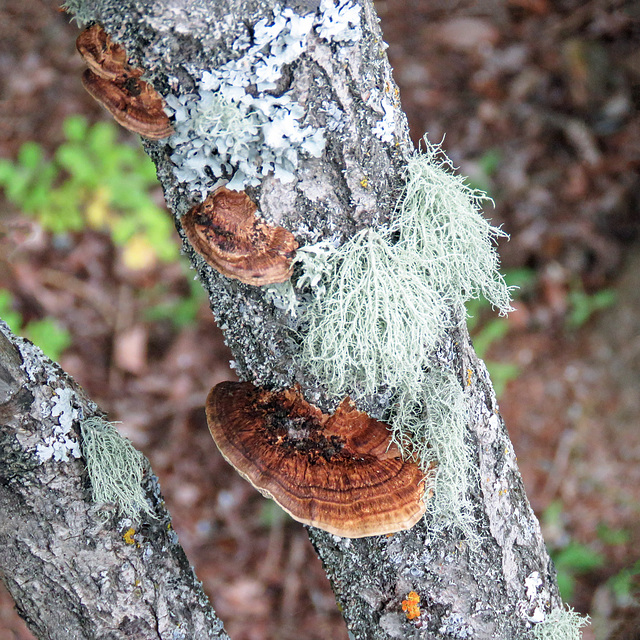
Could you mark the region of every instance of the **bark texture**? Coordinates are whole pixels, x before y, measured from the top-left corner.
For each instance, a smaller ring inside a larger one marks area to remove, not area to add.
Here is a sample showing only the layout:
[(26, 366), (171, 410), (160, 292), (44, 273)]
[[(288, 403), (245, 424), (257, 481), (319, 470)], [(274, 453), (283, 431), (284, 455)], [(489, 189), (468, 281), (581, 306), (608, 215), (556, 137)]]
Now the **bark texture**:
[[(526, 498), (511, 443), (497, 411), (495, 397), (484, 364), (477, 359), (464, 327), (450, 332), (440, 354), (457, 374), (468, 401), (468, 437), (476, 453), (480, 480), (472, 496), (480, 544), (472, 547), (454, 531), (434, 538), (424, 520), (408, 532), (350, 541), (310, 528), (310, 538), (322, 560), (353, 639), (366, 640), (397, 638), (470, 638), (519, 639), (529, 637), (534, 617), (561, 606), (553, 566), (546, 552), (538, 523)], [(190, 624), (200, 623), (205, 631), (172, 637), (201, 638), (225, 637), (204, 607), (181, 554), (167, 536), (166, 519), (147, 526), (142, 548), (122, 544), (122, 527), (102, 525), (90, 515), (80, 461), (36, 468), (29, 452), (47, 421), (40, 423), (24, 408), (25, 419), (3, 433), (2, 450), (12, 472), (3, 476), (2, 565), (12, 594), (44, 638), (47, 617), (36, 617), (49, 601), (76, 625), (76, 637), (129, 637), (120, 628), (126, 621), (119, 613), (124, 599), (135, 598), (136, 580), (152, 580), (146, 562), (159, 562), (153, 581), (159, 591), (142, 596), (147, 613), (139, 618), (145, 632), (130, 637), (160, 637), (160, 621), (169, 625), (173, 608), (155, 601), (164, 584), (186, 592), (177, 610), (191, 613)], [(337, 103), (344, 114), (341, 130), (327, 131), (327, 146), (322, 158), (302, 158), (295, 183), (283, 184), (267, 176), (260, 188), (248, 190), (267, 222), (292, 230), (302, 246), (337, 233), (344, 241), (360, 229), (388, 221), (402, 188), (401, 171), (412, 148), (372, 3), (360, 0), (363, 36), (346, 59), (337, 55), (336, 45), (312, 37), (305, 54), (290, 67), (289, 84), (316, 126), (324, 126), (322, 104), (326, 99)], [(194, 88), (202, 70), (214, 69), (233, 57), (232, 44), (262, 18), (273, 19), (274, 0), (74, 0), (70, 4), (84, 21), (96, 20), (122, 45), (160, 93)], [(184, 249), (210, 296), (212, 310), (232, 349), (239, 378), (276, 389), (299, 383), (307, 399), (327, 412), (336, 408), (321, 382), (311, 377), (300, 358), (300, 341), (294, 319), (274, 307), (262, 289), (224, 278), (204, 262), (185, 241)], [(154, 162), (181, 237), (180, 217), (199, 200), (174, 177), (169, 148), (164, 143), (144, 142)], [(37, 407), (31, 396), (51, 392), (47, 374), (73, 385), (55, 369), (46, 374), (20, 373), (24, 390), (11, 396), (11, 402)], [(395, 141), (383, 142), (371, 132), (382, 115), (371, 95), (376, 92), (390, 96), (395, 108)], [(17, 489), (25, 477), (49, 491), (70, 493), (67, 503), (29, 503)], [(7, 557), (9, 515), (14, 527), (12, 540), (40, 566), (25, 572)], [(379, 393), (358, 406), (380, 419), (388, 408), (389, 394)], [(420, 593), (422, 616), (408, 621), (401, 604), (411, 590)], [(93, 631), (84, 631), (81, 622), (90, 604), (76, 592), (93, 596)], [(42, 541), (56, 539), (62, 548), (51, 561), (52, 550), (33, 541), (34, 532), (43, 530)], [(320, 3), (310, 0), (282, 2), (300, 13), (315, 11)], [(123, 567), (102, 579), (98, 565), (114, 566), (115, 556)], [(87, 400), (77, 400), (84, 412), (95, 411)], [(146, 547), (153, 551), (149, 560), (143, 555)]]
[(74, 424), (68, 435), (70, 441), (79, 442), (78, 421), (101, 413), (72, 380), (28, 341), (13, 336), (0, 321), (0, 575), (15, 600), (17, 608), (36, 637), (56, 640), (115, 639), (204, 638), (227, 640), (221, 621), (216, 617), (179, 543), (164, 505), (157, 480), (146, 461), (144, 488), (153, 508), (151, 515), (134, 521), (92, 503), (84, 460), (67, 451), (68, 460), (42, 462), (38, 453), (44, 442), (63, 442), (58, 434), (66, 416), (74, 415)]

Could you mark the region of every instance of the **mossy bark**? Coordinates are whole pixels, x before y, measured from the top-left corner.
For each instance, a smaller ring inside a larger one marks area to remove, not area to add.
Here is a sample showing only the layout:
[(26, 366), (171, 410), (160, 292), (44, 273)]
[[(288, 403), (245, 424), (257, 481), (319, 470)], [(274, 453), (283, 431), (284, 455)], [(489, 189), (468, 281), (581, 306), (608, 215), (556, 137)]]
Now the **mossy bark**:
[[(471, 496), (479, 543), (473, 547), (453, 531), (434, 537), (423, 521), (411, 530), (390, 536), (355, 540), (341, 539), (317, 530), (310, 530), (310, 538), (323, 562), (352, 637), (361, 640), (397, 638), (473, 638), (518, 639), (528, 637), (532, 620), (560, 605), (554, 570), (544, 546), (539, 525), (527, 501), (512, 447), (497, 411), (495, 396), (483, 364), (476, 357), (464, 327), (450, 332), (439, 355), (450, 370), (456, 371), (468, 403), (468, 438), (474, 450), (480, 479)], [(327, 146), (322, 158), (304, 158), (292, 185), (267, 178), (259, 189), (249, 190), (267, 221), (292, 230), (301, 244), (317, 242), (331, 235), (346, 239), (361, 229), (388, 221), (402, 189), (401, 171), (412, 148), (372, 3), (361, 0), (363, 36), (344, 58), (338, 55), (339, 44), (312, 40), (305, 54), (289, 68), (289, 85), (317, 127), (323, 125), (322, 102), (333, 101), (344, 114), (341, 128), (327, 133)], [(174, 4), (149, 0), (69, 0), (70, 7), (82, 21), (97, 21), (121, 44), (162, 94), (170, 90), (193, 91), (201, 71), (219, 66), (233, 56), (233, 42), (261, 17), (272, 17), (275, 1), (203, 0)], [(211, 300), (212, 310), (234, 354), (238, 376), (253, 383), (279, 389), (299, 382), (307, 399), (329, 412), (337, 403), (321, 382), (310, 375), (301, 357), (299, 324), (270, 303), (263, 290), (224, 278), (208, 267), (185, 241), (184, 248)], [(183, 238), (178, 219), (198, 200), (186, 186), (176, 182), (170, 157), (171, 149), (163, 143), (145, 142), (146, 149), (156, 164), (167, 202)], [(394, 142), (383, 142), (371, 132), (381, 117), (379, 96), (388, 96), (396, 109)], [(381, 392), (359, 406), (377, 418), (388, 412), (389, 394)], [(421, 617), (408, 621), (401, 604), (411, 590), (420, 594)], [(317, 10), (319, 2), (310, 0), (284, 2), (302, 14)], [(76, 468), (77, 498), (86, 510), (86, 493), (81, 481), (80, 460), (70, 465)], [(18, 600), (44, 598), (46, 593), (14, 591)], [(120, 532), (106, 528), (103, 534), (115, 544)], [(165, 536), (160, 526), (149, 533)], [(129, 556), (140, 551), (123, 547)], [(210, 634), (184, 637), (219, 637)]]

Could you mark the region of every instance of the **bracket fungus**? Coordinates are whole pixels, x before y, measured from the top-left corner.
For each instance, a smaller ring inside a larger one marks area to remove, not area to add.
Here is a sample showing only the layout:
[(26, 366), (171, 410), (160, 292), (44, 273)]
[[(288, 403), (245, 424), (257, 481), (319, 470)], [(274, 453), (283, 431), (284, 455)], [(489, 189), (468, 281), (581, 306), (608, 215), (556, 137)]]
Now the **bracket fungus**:
[(110, 37), (99, 24), (93, 24), (79, 35), (76, 41), (76, 48), (91, 70), (101, 77), (113, 81), (124, 76), (140, 77), (143, 72), (130, 65), (124, 47), (112, 41)]
[(174, 131), (164, 110), (164, 102), (162, 98), (149, 83), (141, 79), (143, 71), (130, 65), (125, 50), (122, 46), (112, 42), (111, 38), (100, 25), (94, 24), (80, 34), (76, 42), (77, 49), (89, 66), (82, 76), (83, 85), (90, 95), (105, 107), (119, 124), (130, 130), (150, 139), (159, 140), (166, 138)]
[(425, 474), (417, 464), (402, 459), (397, 448), (391, 441), (387, 426), (358, 410), (348, 397), (343, 400), (333, 415), (328, 415), (306, 401), (296, 388), (274, 393), (249, 383), (223, 382), (213, 388), (207, 397), (206, 412), (210, 431), (223, 456), (246, 479), (264, 495), (273, 499), (296, 520), (340, 536), (355, 538), (392, 533), (412, 527), (425, 512)]
[(237, 192), (222, 186), (217, 189), (200, 204), (195, 206), (181, 218), (181, 224), (189, 241), (206, 262), (227, 277), (257, 286), (283, 282), (291, 276), (291, 265), (298, 243), (289, 231), (281, 227), (273, 227), (256, 217), (257, 206), (243, 191)]

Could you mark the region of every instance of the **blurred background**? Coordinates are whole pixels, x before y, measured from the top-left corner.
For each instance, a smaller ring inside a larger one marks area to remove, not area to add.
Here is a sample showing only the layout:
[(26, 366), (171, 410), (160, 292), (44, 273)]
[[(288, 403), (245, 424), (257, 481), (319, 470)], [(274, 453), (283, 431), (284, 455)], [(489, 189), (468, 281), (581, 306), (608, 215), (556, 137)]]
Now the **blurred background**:
[[(460, 171), (496, 201), (484, 213), (512, 236), (499, 247), (508, 282), (519, 285), (513, 314), (500, 320), (482, 302), (469, 306), (474, 343), (490, 369), (531, 502), (541, 522), (566, 601), (593, 619), (584, 639), (640, 639), (640, 293), (640, 114), (640, 2), (619, 0), (446, 0), (390, 0), (375, 2), (415, 144), (425, 134), (442, 145)], [(217, 452), (206, 427), (203, 404), (210, 386), (233, 377), (228, 354), (201, 290), (180, 253), (152, 168), (137, 139), (115, 125), (82, 88), (80, 77), (85, 66), (75, 51), (76, 26), (50, 0), (21, 0), (0, 5), (0, 316), (60, 363), (152, 461), (184, 549), (234, 640), (347, 639), (347, 634), (322, 569), (303, 530), (232, 471)], [(0, 640), (31, 639), (4, 589), (0, 594)]]

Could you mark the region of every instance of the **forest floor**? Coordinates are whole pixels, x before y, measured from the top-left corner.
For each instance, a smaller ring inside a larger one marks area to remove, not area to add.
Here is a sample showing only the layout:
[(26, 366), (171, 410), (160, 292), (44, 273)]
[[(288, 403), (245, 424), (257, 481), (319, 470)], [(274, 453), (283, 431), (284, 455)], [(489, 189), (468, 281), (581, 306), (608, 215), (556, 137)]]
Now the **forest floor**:
[[(496, 201), (485, 213), (512, 236), (500, 249), (504, 270), (522, 285), (509, 319), (499, 320), (478, 307), (474, 340), (501, 391), (500, 406), (515, 448), (530, 501), (540, 520), (570, 604), (593, 619), (583, 639), (640, 639), (640, 341), (640, 116), (640, 4), (622, 0), (497, 0), (445, 2), (441, 0), (388, 0), (375, 3), (415, 143), (425, 134), (443, 146), (455, 166)], [(204, 300), (192, 294), (186, 265), (156, 261), (133, 269), (107, 233), (91, 230), (52, 235), (6, 200), (0, 200), (0, 289), (11, 292), (11, 312), (20, 314), (23, 324), (50, 316), (72, 337), (59, 360), (152, 463), (187, 554), (233, 640), (344, 639), (348, 637), (326, 578), (303, 528), (262, 497), (224, 462), (211, 441), (202, 408), (210, 386), (234, 376), (228, 365), (230, 357)], [(15, 159), (21, 144), (36, 140), (50, 156), (63, 141), (63, 120), (82, 113), (93, 123), (106, 118), (79, 83), (84, 66), (74, 48), (78, 28), (48, 0), (22, 0), (0, 8), (0, 157)], [(0, 593), (0, 640), (31, 639), (4, 589)], [(176, 321), (183, 300), (192, 305), (186, 322)], [(123, 132), (122, 141), (139, 144)], [(154, 313), (162, 302), (169, 311)]]

